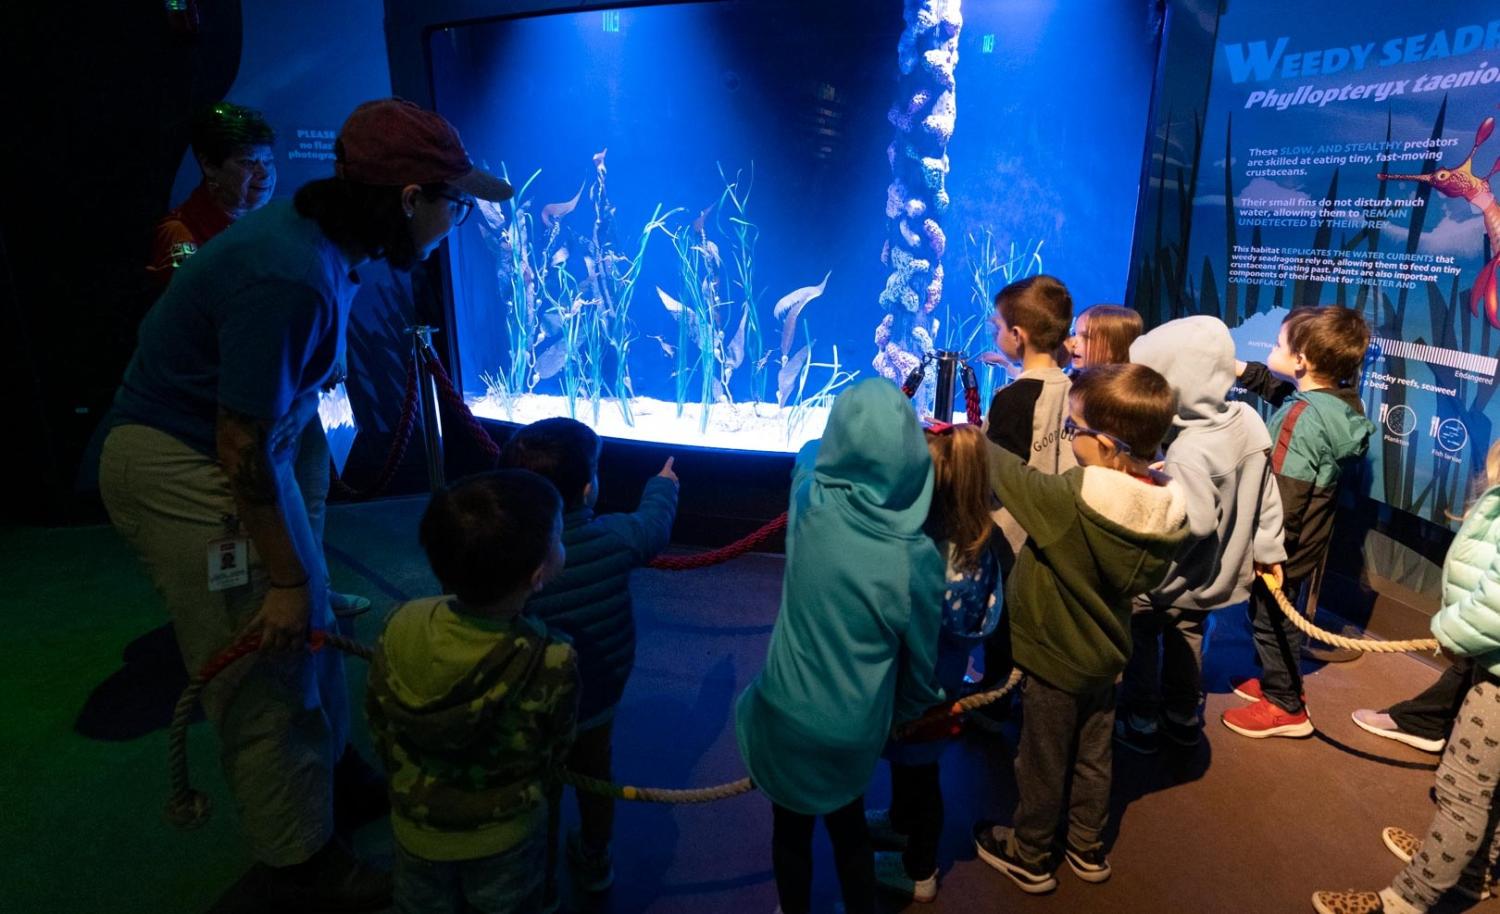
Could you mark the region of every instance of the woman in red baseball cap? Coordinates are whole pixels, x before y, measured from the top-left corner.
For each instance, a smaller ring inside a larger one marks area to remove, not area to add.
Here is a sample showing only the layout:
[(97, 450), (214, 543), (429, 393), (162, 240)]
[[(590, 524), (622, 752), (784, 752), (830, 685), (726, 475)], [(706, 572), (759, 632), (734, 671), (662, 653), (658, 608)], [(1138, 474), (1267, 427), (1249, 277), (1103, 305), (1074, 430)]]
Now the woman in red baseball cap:
[[(305, 647), (309, 629), (332, 630), (327, 567), (294, 464), (324, 444), (316, 410), (319, 392), (342, 372), (349, 312), (363, 263), (382, 258), (398, 269), (412, 268), (467, 216), (476, 198), (499, 201), (510, 197), (509, 185), (474, 168), (455, 129), (444, 118), (399, 99), (382, 99), (357, 107), (339, 133), (335, 176), (301, 187), (293, 201), (274, 201), (239, 219), (183, 265), (139, 328), (139, 344), (118, 394), (100, 460), (101, 491), (113, 524), (139, 554), (167, 605), (187, 668), (195, 671), (221, 649), (248, 633), (260, 636), (263, 649), (213, 681), (201, 698), (221, 742), (221, 761), (250, 851), (266, 869), (262, 884), (267, 906), (343, 911), (377, 909), (390, 903), (390, 876), (361, 862), (334, 833), (334, 810), (349, 813), (347, 771), (350, 709), (341, 656), (335, 651), (310, 652)], [(204, 559), (234, 553), (229, 571)]]
[(467, 219), (476, 198), (496, 202), (511, 198), (512, 189), (505, 181), (475, 168), (453, 126), (446, 119), (405, 100), (392, 98), (363, 103), (346, 119), (335, 145), (335, 177), (307, 184), (296, 193), (297, 211), (316, 221), (330, 239), (371, 259), (386, 259), (394, 269), (408, 269), (427, 257), (452, 228)]

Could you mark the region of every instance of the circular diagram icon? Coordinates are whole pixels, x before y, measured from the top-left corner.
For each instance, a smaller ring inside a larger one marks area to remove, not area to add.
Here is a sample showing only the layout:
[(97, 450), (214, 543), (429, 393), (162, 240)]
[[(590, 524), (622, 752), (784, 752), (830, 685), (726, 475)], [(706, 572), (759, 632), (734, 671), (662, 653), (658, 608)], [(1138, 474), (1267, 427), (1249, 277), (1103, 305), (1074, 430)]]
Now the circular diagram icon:
[(1385, 417), (1385, 425), (1392, 434), (1398, 437), (1407, 437), (1415, 429), (1418, 420), (1415, 412), (1409, 407), (1402, 405), (1397, 405), (1389, 408)]
[(1445, 420), (1440, 424), (1435, 438), (1440, 447), (1451, 452), (1456, 452), (1465, 447), (1468, 442), (1469, 437), (1467, 428), (1460, 420), (1453, 418)]

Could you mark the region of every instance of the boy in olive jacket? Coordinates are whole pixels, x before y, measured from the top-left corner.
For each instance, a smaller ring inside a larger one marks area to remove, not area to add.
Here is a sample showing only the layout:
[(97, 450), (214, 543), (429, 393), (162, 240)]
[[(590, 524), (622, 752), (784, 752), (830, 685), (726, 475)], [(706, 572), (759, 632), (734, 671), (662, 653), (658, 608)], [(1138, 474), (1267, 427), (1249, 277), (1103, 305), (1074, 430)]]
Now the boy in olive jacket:
[(1071, 771), (1072, 781), (1065, 860), (1081, 880), (1101, 883), (1111, 874), (1102, 839), (1108, 816), (1115, 683), (1131, 652), (1131, 600), (1159, 584), (1187, 533), (1185, 498), (1179, 486), (1149, 467), (1177, 409), (1173, 390), (1163, 376), (1142, 365), (1120, 364), (1090, 368), (1073, 378), (1064, 428), (1079, 466), (1055, 476), (1039, 472), (999, 446), (990, 447), (989, 473), (994, 492), (1029, 534), (1006, 586), (1015, 664), (1028, 674), (1022, 698), (1024, 720), (1015, 767), (1019, 796), (1013, 829), (982, 821), (974, 828), (978, 855), (1030, 894), (1049, 892), (1056, 887), (1053, 841)]

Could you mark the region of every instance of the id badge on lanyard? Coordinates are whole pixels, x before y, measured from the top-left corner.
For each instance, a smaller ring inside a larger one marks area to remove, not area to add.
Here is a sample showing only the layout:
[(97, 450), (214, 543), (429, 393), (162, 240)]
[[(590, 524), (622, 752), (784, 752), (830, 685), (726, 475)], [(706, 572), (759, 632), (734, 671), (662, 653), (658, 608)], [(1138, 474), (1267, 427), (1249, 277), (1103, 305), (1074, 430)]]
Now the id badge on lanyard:
[(227, 515), (224, 519), (225, 535), (211, 540), (207, 543), (206, 552), (208, 591), (219, 592), (249, 584), (249, 538), (240, 532), (238, 518)]

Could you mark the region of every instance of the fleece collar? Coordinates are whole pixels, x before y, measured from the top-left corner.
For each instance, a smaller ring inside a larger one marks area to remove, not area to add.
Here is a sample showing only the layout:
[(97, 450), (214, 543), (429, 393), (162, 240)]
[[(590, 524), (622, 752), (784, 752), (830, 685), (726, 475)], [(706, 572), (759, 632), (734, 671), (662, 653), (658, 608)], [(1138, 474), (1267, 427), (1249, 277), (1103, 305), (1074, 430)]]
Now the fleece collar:
[(1085, 505), (1104, 519), (1134, 533), (1147, 536), (1166, 536), (1175, 533), (1186, 521), (1186, 501), (1182, 488), (1175, 482), (1167, 481), (1165, 485), (1154, 485), (1113, 469), (1092, 466), (1084, 468), (1080, 497)]

